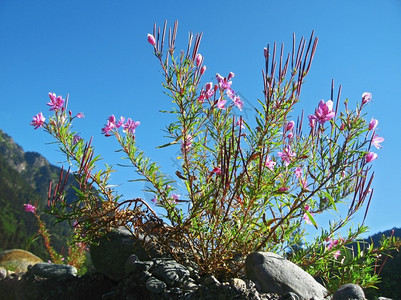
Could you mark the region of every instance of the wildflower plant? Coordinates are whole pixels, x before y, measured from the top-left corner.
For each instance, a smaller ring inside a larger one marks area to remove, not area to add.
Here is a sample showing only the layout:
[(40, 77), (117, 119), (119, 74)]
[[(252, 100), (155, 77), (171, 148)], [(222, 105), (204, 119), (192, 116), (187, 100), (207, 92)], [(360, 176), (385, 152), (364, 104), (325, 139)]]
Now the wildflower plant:
[[(48, 262), (58, 264), (66, 264), (71, 265), (77, 268), (79, 275), (83, 274), (86, 269), (85, 265), (87, 250), (87, 246), (82, 242), (77, 242), (77, 232), (78, 231), (74, 230), (73, 235), (68, 242), (68, 253), (66, 253), (66, 257), (63, 256), (63, 253), (59, 253), (55, 250), (51, 244), (51, 235), (46, 227), (45, 222), (41, 219), (36, 207), (36, 206), (29, 204), (24, 204), (25, 211), (33, 213), (38, 223), (39, 228), (37, 235), (41, 236), (43, 239), (45, 247), (49, 254), (50, 260)], [(35, 240), (36, 238), (32, 239)]]
[[(343, 272), (363, 274), (352, 281), (369, 286), (378, 280), (372, 273), (355, 272), (349, 265), (364, 268), (347, 256), (346, 247), (368, 229), (363, 223), (353, 228), (347, 225), (361, 208), (364, 222), (373, 193), (371, 167), (378, 154), (370, 151), (372, 145), (376, 146), (384, 140), (376, 135), (377, 120), (366, 123), (362, 110), (371, 100), (371, 93), (364, 93), (361, 101), (354, 110), (349, 107), (348, 100), (344, 101), (344, 110), (340, 110), (341, 86), (335, 100), (333, 83), (331, 91), (331, 100), (321, 100), (307, 118), (303, 114), (296, 118), (292, 115), (296, 104), (300, 101), (301, 89), (312, 63), (318, 40), (312, 34), (309, 40), (302, 38), (297, 45), (294, 36), (292, 51), (286, 57), (282, 46), (278, 57), (276, 44), (264, 48), (263, 98), (258, 101), (254, 120), (245, 120), (241, 115), (244, 102), (234, 88), (235, 73), (231, 72), (225, 77), (217, 73), (215, 82), (204, 82), (203, 76), (207, 70), (199, 50), (202, 34), (190, 35), (187, 49), (176, 54), (177, 21), (167, 34), (165, 22), (163, 29), (154, 26), (153, 33), (147, 36), (164, 77), (164, 87), (173, 104), (172, 110), (163, 112), (175, 115), (176, 121), (168, 125), (165, 131), (170, 141), (159, 147), (178, 147), (180, 164), (175, 181), (137, 147), (135, 137), (139, 122), (130, 118), (109, 116), (101, 132), (107, 137), (114, 136), (139, 176), (146, 184), (145, 192), (155, 194), (150, 203), (141, 198), (122, 200), (108, 183), (112, 170), (107, 164), (105, 170), (98, 170), (96, 165), (100, 156), (95, 156), (92, 141), (84, 142), (72, 128), (72, 122), (80, 116), (67, 111), (67, 102), (51, 93), (49, 104), (54, 114), (47, 123), (42, 113), (35, 116), (31, 124), (36, 128), (42, 127), (55, 138), (60, 148), (67, 156), (79, 185), (77, 202), (67, 204), (63, 199), (63, 176), (51, 195), (51, 212), (60, 218), (77, 222), (81, 238), (92, 242), (100, 235), (118, 226), (126, 226), (135, 236), (146, 235), (161, 253), (171, 256), (183, 264), (193, 263), (202, 274), (213, 274), (220, 277), (229, 277), (241, 274), (246, 255), (255, 251), (270, 251), (283, 254), (313, 275), (322, 277), (326, 284), (330, 284), (330, 274), (337, 276)], [(316, 221), (315, 216), (337, 212), (345, 207), (346, 215), (330, 221), (326, 229)], [(307, 226), (313, 226), (322, 232), (312, 241), (305, 240)], [(395, 240), (386, 244), (386, 248), (397, 247)], [(176, 182), (182, 182), (184, 189), (176, 190)], [(160, 215), (153, 209), (155, 205), (162, 211)], [(344, 237), (339, 237), (345, 227), (347, 231)], [(303, 244), (295, 251), (293, 246)]]

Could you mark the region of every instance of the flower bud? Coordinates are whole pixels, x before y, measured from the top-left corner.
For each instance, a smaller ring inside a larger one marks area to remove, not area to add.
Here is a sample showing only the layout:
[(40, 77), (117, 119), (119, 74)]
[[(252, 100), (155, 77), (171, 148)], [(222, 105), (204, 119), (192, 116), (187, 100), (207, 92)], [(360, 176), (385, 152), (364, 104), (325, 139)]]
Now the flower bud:
[(364, 92), (362, 95), (362, 104), (365, 104), (371, 101), (372, 94), (367, 92)]
[(264, 55), (267, 59), (268, 53), (268, 51), (266, 47), (264, 49)]
[(200, 69), (200, 74), (203, 75), (203, 74), (206, 70), (207, 69), (206, 66), (202, 66), (201, 71)]
[(195, 58), (195, 62), (197, 66), (200, 66), (203, 60), (203, 59), (202, 55), (198, 53)]
[(293, 129), (295, 125), (295, 122), (293, 121), (291, 121), (286, 124), (285, 131), (289, 131)]
[(154, 36), (150, 34), (148, 34), (147, 38), (149, 43), (154, 46), (155, 46), (156, 43), (155, 40)]
[(369, 124), (368, 129), (371, 130), (375, 129), (376, 128), (378, 124), (378, 120), (372, 118)]
[(212, 88), (213, 84), (212, 82), (208, 82), (207, 84), (206, 82), (205, 89), (207, 91), (208, 91)]
[(230, 72), (227, 78), (227, 80), (230, 80), (236, 75), (232, 72)]
[(366, 162), (367, 163), (371, 162), (379, 157), (378, 156), (376, 153), (372, 152), (368, 152), (365, 156)]

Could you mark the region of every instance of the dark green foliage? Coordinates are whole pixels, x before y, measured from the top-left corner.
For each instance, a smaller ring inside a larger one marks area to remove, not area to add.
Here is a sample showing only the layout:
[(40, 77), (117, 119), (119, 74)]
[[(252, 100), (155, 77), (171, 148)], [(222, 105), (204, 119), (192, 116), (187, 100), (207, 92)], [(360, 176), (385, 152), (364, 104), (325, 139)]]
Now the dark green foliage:
[[(24, 204), (30, 203), (37, 206), (37, 212), (41, 215), (41, 219), (46, 223), (49, 231), (52, 235), (51, 239), (53, 247), (59, 252), (67, 253), (66, 243), (71, 231), (69, 224), (65, 223), (60, 223), (56, 224), (56, 218), (41, 212), (47, 207), (47, 199), (49, 184), (52, 179), (57, 184), (61, 168), (50, 165), (48, 161), (38, 153), (32, 152), (24, 152), (22, 148), (14, 143), (13, 139), (0, 130), (0, 250), (4, 250), (18, 248), (28, 250), (45, 260), (49, 258), (48, 252), (45, 248), (41, 237), (34, 237), (38, 229), (37, 221), (33, 214), (24, 211)], [(70, 199), (73, 194), (72, 189), (67, 188), (67, 199)], [(71, 185), (75, 180), (71, 177), (67, 185)]]
[[(390, 252), (391, 257), (389, 257), (385, 262), (385, 258), (378, 262), (376, 269), (380, 272), (381, 282), (377, 286), (378, 289), (373, 289), (373, 288), (365, 290), (366, 298), (369, 299), (376, 299), (380, 296), (389, 298), (394, 299), (401, 299), (401, 255), (399, 251), (394, 250)], [(383, 235), (387, 236), (391, 236), (393, 229), (394, 231), (394, 236), (401, 238), (401, 228), (394, 228), (384, 232), (380, 232), (366, 239), (366, 241), (371, 243), (373, 241), (373, 245), (378, 245), (380, 240)]]

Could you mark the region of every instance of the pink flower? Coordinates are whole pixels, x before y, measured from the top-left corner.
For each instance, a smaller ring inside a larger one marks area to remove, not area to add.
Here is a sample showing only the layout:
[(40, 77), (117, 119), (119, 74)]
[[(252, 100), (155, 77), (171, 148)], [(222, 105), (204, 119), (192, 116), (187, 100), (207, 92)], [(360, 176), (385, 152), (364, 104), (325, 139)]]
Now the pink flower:
[(333, 255), (336, 260), (337, 260), (337, 259), (340, 255), (341, 254), (340, 250), (337, 250)]
[(26, 212), (30, 212), (35, 213), (36, 207), (30, 204), (24, 204), (24, 207)]
[(284, 186), (282, 187), (281, 187), (277, 190), (280, 192), (285, 192), (289, 190), (289, 188)]
[(122, 116), (120, 116), (120, 118), (118, 122), (116, 124), (117, 129), (118, 128), (122, 126), (124, 124), (125, 120), (126, 119)]
[(124, 128), (125, 133), (134, 135), (135, 134), (135, 130), (140, 124), (139, 120), (138, 122), (137, 120), (136, 122), (130, 118), (128, 118), (126, 123), (121, 126)]
[(365, 104), (371, 101), (372, 94), (367, 92), (364, 92), (362, 95), (362, 104)]
[(49, 93), (50, 102), (47, 103), (48, 106), (51, 106), (50, 110), (52, 110), (57, 111), (63, 107), (65, 100), (61, 97), (63, 96), (57, 96), (57, 98), (55, 93)]
[(372, 118), (370, 122), (369, 123), (368, 129), (370, 130), (374, 130), (377, 126), (378, 124), (378, 120)]
[(188, 150), (192, 147), (192, 143), (193, 139), (192, 135), (189, 135), (189, 133), (181, 143), (181, 146), (182, 150)]
[(315, 115), (310, 115), (308, 116), (309, 122), (309, 124), (311, 128), (314, 128), (316, 123), (316, 120)]
[(213, 168), (212, 173), (217, 175), (221, 174), (221, 168), (219, 167), (214, 167), (214, 170)]
[(268, 155), (265, 162), (265, 166), (270, 170), (273, 171), (274, 168), (276, 164), (276, 162), (272, 160), (271, 161)]
[(200, 74), (203, 75), (207, 68), (205, 67), (207, 66), (202, 66), (201, 71), (200, 69)]
[(230, 72), (227, 78), (229, 80), (230, 80), (236, 75), (232, 72)]
[(295, 124), (295, 122), (293, 121), (291, 121), (287, 123), (285, 127), (285, 130), (286, 132), (292, 130), (294, 128)]
[[(303, 219), (307, 224), (311, 225), (313, 224), (310, 219), (307, 213), (304, 213), (303, 218)], [(309, 212), (310, 215), (313, 216), (313, 213), (310, 212), (310, 207), (306, 205), (305, 204), (304, 209), (308, 212)]]
[(365, 156), (366, 162), (367, 163), (371, 162), (379, 157), (378, 156), (376, 153), (372, 152), (368, 152)]
[(374, 135), (374, 137), (373, 137), (371, 142), (373, 146), (374, 145), (377, 149), (379, 149), (383, 147), (379, 144), (384, 141), (384, 138), (382, 137), (377, 136), (379, 135)]
[(236, 105), (240, 111), (242, 111), (243, 105), (243, 101), (241, 100), (239, 96), (234, 96), (234, 99), (232, 99), (234, 103), (235, 107)]
[(226, 100), (219, 100), (217, 103), (217, 107), (220, 109), (224, 110), (226, 108), (224, 106), (226, 102)]
[(333, 110), (333, 104), (332, 100), (328, 100), (325, 104), (324, 100), (321, 100), (317, 109), (315, 110), (315, 114), (313, 115), (308, 116), (311, 125), (311, 119), (313, 119), (320, 123), (320, 124), (324, 124), (325, 122), (330, 120), (335, 116), (335, 112)]
[(326, 246), (328, 250), (330, 250), (338, 245), (339, 241), (338, 239), (334, 239), (328, 238), (325, 240), (329, 243)]
[(198, 53), (195, 58), (195, 62), (197, 66), (200, 66), (203, 60), (203, 59), (202, 55)]
[(84, 118), (84, 114), (83, 113), (79, 113), (75, 116), (80, 119), (83, 118)]
[(179, 201), (180, 195), (176, 194), (172, 194), (171, 197), (173, 200), (172, 199), (172, 204), (177, 204), (178, 199)]
[(156, 43), (155, 40), (154, 36), (150, 34), (148, 34), (147, 39), (150, 44), (154, 46), (155, 46)]
[(154, 198), (151, 199), (151, 201), (155, 204), (159, 203), (158, 202), (157, 196), (155, 194)]
[(221, 89), (225, 90), (226, 89), (230, 88), (230, 87), (232, 83), (232, 82), (227, 80), (227, 78), (224, 78), (219, 74), (217, 72), (216, 77), (216, 78)]
[(301, 167), (297, 167), (295, 170), (295, 174), (298, 179), (300, 179), (302, 175), (303, 171), (302, 173), (302, 168)]
[(284, 152), (278, 152), (277, 155), (281, 157), (284, 162), (285, 166), (288, 166), (293, 159), (296, 155), (293, 151), (292, 153), (291, 146), (289, 145), (282, 151)]
[(241, 117), (241, 119), (237, 121), (236, 125), (241, 127), (243, 130), (245, 128), (243, 119)]
[(117, 127), (116, 126), (115, 122), (116, 120), (114, 115), (111, 115), (108, 119), (108, 120), (104, 128), (102, 128), (102, 133), (106, 135), (104, 136), (111, 136), (110, 131)]
[(36, 128), (33, 129), (36, 129), (43, 126), (45, 122), (45, 119), (42, 113), (41, 112), (39, 113), (33, 117), (33, 120), (30, 124)]

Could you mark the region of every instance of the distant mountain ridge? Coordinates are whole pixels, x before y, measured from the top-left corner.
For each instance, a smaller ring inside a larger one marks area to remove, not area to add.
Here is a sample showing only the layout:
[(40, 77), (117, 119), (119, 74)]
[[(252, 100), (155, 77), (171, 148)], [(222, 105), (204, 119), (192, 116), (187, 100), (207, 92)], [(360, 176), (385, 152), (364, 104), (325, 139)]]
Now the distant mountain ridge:
[[(37, 240), (29, 245), (30, 238), (36, 233), (38, 228), (36, 218), (30, 213), (24, 211), (24, 204), (30, 203), (36, 205), (39, 213), (46, 207), (49, 184), (52, 180), (57, 182), (60, 174), (61, 168), (50, 164), (47, 159), (40, 154), (35, 152), (24, 152), (23, 148), (14, 142), (12, 138), (0, 129), (0, 249), (5, 250), (15, 248), (20, 248), (29, 250), (43, 259), (47, 259), (48, 255), (41, 239)], [(59, 223), (54, 226), (56, 220), (54, 217), (40, 213), (41, 217), (46, 223), (51, 234), (53, 246), (59, 251), (66, 248), (66, 238), (69, 234), (70, 230), (69, 225), (65, 223)], [(67, 199), (73, 199), (75, 196), (72, 189), (67, 189)], [(68, 180), (67, 186), (74, 184), (74, 180), (72, 176)]]

